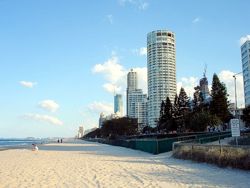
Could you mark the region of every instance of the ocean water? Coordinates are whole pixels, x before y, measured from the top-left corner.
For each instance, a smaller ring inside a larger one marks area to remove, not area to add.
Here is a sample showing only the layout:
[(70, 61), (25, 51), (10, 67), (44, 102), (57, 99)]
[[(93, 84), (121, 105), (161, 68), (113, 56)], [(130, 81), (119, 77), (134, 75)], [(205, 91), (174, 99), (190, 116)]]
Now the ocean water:
[(0, 139), (0, 149), (3, 148), (9, 148), (18, 147), (16, 148), (21, 147), (19, 148), (24, 147), (28, 147), (32, 145), (33, 144), (39, 144), (44, 143), (44, 141), (39, 139), (40, 140), (36, 139)]

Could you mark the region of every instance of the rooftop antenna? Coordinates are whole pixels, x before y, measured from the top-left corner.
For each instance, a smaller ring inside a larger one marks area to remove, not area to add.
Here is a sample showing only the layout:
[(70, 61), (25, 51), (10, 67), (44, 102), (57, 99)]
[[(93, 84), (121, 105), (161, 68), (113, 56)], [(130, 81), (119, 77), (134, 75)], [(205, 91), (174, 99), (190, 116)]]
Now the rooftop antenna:
[(205, 62), (203, 77), (205, 78), (206, 77), (207, 65)]
[(114, 97), (116, 94), (116, 89), (114, 85), (113, 86), (113, 91)]

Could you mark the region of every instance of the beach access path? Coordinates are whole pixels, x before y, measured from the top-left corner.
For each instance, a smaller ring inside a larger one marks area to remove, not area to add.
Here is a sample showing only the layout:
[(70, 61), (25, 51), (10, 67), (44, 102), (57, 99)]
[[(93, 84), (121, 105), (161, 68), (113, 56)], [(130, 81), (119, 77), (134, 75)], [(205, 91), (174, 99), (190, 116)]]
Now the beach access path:
[(212, 187), (225, 188), (235, 187), (240, 188), (249, 188), (250, 172), (236, 169), (226, 168), (220, 168), (210, 164), (191, 162), (193, 161), (175, 159), (171, 157), (171, 152), (155, 155), (131, 149), (90, 142), (78, 141), (73, 144), (73, 140), (66, 143), (58, 143), (39, 146), (39, 151), (32, 151), (28, 149), (19, 149), (0, 151), (0, 187), (3, 188), (7, 187), (11, 188), (34, 187), (64, 187), (73, 188), (77, 187), (86, 188), (98, 187), (107, 188), (124, 188), (129, 187), (135, 188), (139, 187), (143, 188), (156, 187), (168, 188), (183, 187), (204, 187), (208, 188)]

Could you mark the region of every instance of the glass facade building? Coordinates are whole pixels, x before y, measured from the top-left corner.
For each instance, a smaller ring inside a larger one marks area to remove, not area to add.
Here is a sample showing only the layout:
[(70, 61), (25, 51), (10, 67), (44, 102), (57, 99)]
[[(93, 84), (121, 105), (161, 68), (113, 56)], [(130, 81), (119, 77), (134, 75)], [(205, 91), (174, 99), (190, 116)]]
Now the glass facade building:
[(120, 116), (124, 115), (123, 114), (123, 104), (122, 95), (120, 94), (116, 94), (114, 97), (114, 113), (119, 113)]
[(243, 79), (244, 83), (244, 87), (245, 105), (246, 107), (250, 105), (250, 40), (247, 40), (241, 47), (241, 51), (242, 65)]

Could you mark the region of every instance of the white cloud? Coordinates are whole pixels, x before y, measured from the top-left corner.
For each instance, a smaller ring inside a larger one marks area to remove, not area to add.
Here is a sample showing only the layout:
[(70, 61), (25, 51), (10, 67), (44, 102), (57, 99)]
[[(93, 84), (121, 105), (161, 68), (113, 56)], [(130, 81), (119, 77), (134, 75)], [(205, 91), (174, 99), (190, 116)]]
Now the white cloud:
[(105, 102), (98, 102), (96, 101), (88, 105), (88, 109), (92, 112), (99, 114), (102, 112), (106, 114), (110, 114), (113, 113), (114, 109), (113, 111), (113, 104)]
[(114, 54), (112, 57), (102, 64), (96, 64), (92, 70), (93, 73), (99, 73), (103, 74), (104, 77), (107, 82), (103, 86), (105, 90), (113, 94), (115, 90), (115, 92), (120, 92), (124, 89), (123, 86), (126, 85), (126, 72), (127, 72), (124, 67), (120, 64), (119, 63), (119, 59)]
[(44, 100), (39, 103), (39, 107), (40, 107), (47, 110), (51, 112), (56, 112), (59, 108), (60, 107), (55, 101), (51, 100)]
[(108, 83), (104, 84), (103, 83), (103, 88), (110, 93), (116, 94), (114, 93), (120, 93), (122, 90), (121, 85), (120, 87), (114, 84)]
[(241, 37), (239, 43), (240, 41), (240, 45), (242, 45), (248, 40), (250, 40), (250, 35), (246, 35), (246, 36)]
[(29, 88), (33, 88), (37, 83), (36, 82), (24, 81), (20, 81), (19, 83), (23, 86)]
[[(96, 64), (92, 70), (93, 73), (102, 73), (106, 82), (107, 83), (103, 84), (103, 88), (108, 92), (112, 94), (117, 93), (121, 93), (121, 94), (125, 93), (127, 85), (127, 75), (129, 71), (124, 68), (119, 62), (119, 58), (113, 55), (112, 57), (102, 64)], [(138, 73), (138, 87), (144, 91), (146, 94), (147, 90), (147, 68), (145, 67), (139, 68), (141, 67), (131, 68)]]
[(123, 66), (119, 64), (119, 62), (118, 57), (114, 56), (112, 56), (112, 57), (102, 64), (96, 64), (92, 70), (93, 73), (100, 73), (104, 74), (106, 79), (111, 82), (113, 83), (118, 82), (122, 75), (123, 77), (125, 73), (124, 71), (125, 71)]
[(30, 113), (23, 115), (23, 118), (27, 119), (31, 119), (43, 122), (49, 123), (55, 125), (63, 125), (63, 122), (57, 118), (52, 116), (37, 114), (33, 114)]
[(110, 14), (106, 16), (107, 19), (110, 24), (113, 24), (113, 15)]
[(198, 17), (196, 17), (196, 18), (192, 20), (193, 25), (194, 24), (200, 22), (200, 18)]
[[(228, 99), (233, 103), (235, 103), (235, 87), (233, 75), (234, 75), (237, 73), (232, 72), (228, 70), (222, 70), (218, 75), (219, 78), (221, 82), (224, 82), (227, 88), (227, 92), (229, 95)], [(243, 78), (242, 74), (238, 74), (239, 75), (236, 75), (236, 83), (237, 101), (237, 106), (240, 107), (244, 107), (245, 102), (244, 101), (244, 93)]]
[(194, 88), (195, 87), (198, 85), (198, 80), (200, 80), (196, 77), (183, 77), (182, 76), (181, 81), (177, 82), (177, 94), (179, 94), (181, 87), (183, 87), (189, 97), (193, 98)]
[(149, 4), (147, 1), (143, 0), (118, 0), (118, 1), (121, 6), (126, 6), (124, 5), (128, 4), (132, 5), (136, 7), (140, 10), (146, 10), (148, 8)]

